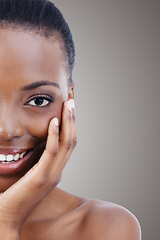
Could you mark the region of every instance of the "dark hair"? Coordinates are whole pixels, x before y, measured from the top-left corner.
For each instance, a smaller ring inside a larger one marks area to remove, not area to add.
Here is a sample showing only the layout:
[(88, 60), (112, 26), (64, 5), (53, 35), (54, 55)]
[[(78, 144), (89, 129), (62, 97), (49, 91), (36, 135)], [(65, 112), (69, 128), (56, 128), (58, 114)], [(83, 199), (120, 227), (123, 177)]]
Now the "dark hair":
[(9, 26), (16, 26), (25, 27), (26, 30), (30, 30), (42, 35), (47, 38), (54, 36), (57, 32), (62, 40), (65, 52), (67, 55), (70, 79), (72, 82), (72, 75), (75, 59), (75, 49), (71, 31), (67, 23), (59, 9), (55, 5), (55, 4), (48, 0), (0, 0), (0, 27), (4, 25), (5, 26), (9, 25)]

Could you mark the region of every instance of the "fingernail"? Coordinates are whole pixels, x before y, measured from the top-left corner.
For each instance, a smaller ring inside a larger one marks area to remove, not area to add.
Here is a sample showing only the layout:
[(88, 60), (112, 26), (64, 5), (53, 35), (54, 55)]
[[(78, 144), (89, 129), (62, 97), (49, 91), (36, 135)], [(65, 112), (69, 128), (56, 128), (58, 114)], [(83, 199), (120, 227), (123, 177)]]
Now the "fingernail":
[(71, 108), (74, 109), (75, 107), (74, 99), (70, 99), (69, 102), (70, 100)]
[(67, 106), (69, 111), (71, 111), (71, 105), (70, 101), (67, 101)]
[(57, 126), (58, 126), (58, 118), (54, 118), (53, 120), (53, 124)]

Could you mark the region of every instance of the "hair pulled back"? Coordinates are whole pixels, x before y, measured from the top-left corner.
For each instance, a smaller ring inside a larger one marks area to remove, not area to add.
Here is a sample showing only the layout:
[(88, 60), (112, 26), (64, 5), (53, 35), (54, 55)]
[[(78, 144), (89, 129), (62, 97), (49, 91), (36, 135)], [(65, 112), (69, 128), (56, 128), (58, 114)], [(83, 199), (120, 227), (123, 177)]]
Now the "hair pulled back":
[(70, 81), (72, 81), (72, 74), (75, 61), (75, 48), (71, 32), (69, 27), (67, 23), (59, 9), (55, 5), (55, 4), (48, 0), (0, 0), (0, 27), (9, 25), (10, 27), (15, 26), (25, 28), (26, 30), (30, 30), (47, 38), (53, 37), (55, 33), (58, 33), (63, 42), (65, 52), (67, 56), (69, 69)]

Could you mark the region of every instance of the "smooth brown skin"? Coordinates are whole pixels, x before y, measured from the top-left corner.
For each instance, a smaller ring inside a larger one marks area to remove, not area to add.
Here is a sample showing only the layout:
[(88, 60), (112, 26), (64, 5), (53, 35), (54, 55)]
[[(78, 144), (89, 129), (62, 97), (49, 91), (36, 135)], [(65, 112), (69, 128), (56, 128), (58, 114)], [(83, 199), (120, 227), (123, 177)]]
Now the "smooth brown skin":
[[(45, 150), (41, 147), (42, 157), (36, 150), (29, 162), (27, 168), (21, 170), (15, 174), (11, 174), (7, 176), (0, 175), (0, 192), (4, 192), (0, 197), (0, 239), (42, 240), (80, 240), (98, 239), (115, 240), (140, 240), (140, 228), (137, 220), (129, 211), (115, 204), (105, 202), (96, 200), (83, 199), (60, 190), (57, 185), (61, 179), (62, 172), (76, 144), (76, 134), (75, 113), (73, 107), (71, 111), (67, 108), (68, 104), (67, 100), (74, 97), (74, 85), (68, 84), (66, 66), (64, 63), (63, 54), (58, 40), (50, 41), (40, 36), (30, 32), (26, 32), (9, 29), (0, 30), (0, 110), (1, 114), (0, 119), (0, 148), (31, 148), (47, 142)], [(39, 94), (43, 95), (48, 94), (54, 97), (54, 101), (45, 107), (39, 107), (31, 105), (31, 96)], [(60, 88), (53, 86), (42, 86), (32, 90), (20, 90), (27, 85), (41, 80), (46, 80), (58, 84)], [(61, 123), (61, 113), (62, 115), (62, 125), (59, 139), (59, 128), (51, 120), (56, 117)], [(36, 162), (38, 163), (33, 167)]]

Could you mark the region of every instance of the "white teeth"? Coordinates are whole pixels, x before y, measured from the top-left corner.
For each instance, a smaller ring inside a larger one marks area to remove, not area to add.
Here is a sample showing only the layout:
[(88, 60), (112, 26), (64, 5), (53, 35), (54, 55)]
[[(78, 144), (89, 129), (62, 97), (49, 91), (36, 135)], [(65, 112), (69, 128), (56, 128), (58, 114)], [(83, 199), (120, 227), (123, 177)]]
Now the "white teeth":
[(22, 157), (24, 156), (26, 152), (25, 152), (21, 154), (20, 157), (20, 158), (24, 158)]
[(13, 155), (7, 155), (7, 161), (9, 162), (13, 160)]
[(2, 162), (4, 164), (9, 163), (13, 161), (16, 161), (22, 158), (23, 158), (23, 157), (26, 153), (26, 151), (20, 154), (13, 155), (9, 154), (9, 155), (0, 154), (0, 162)]
[(5, 161), (7, 158), (4, 154), (0, 154), (0, 161)]
[(15, 162), (17, 160), (18, 160), (20, 155), (18, 154), (17, 153), (14, 157)]

